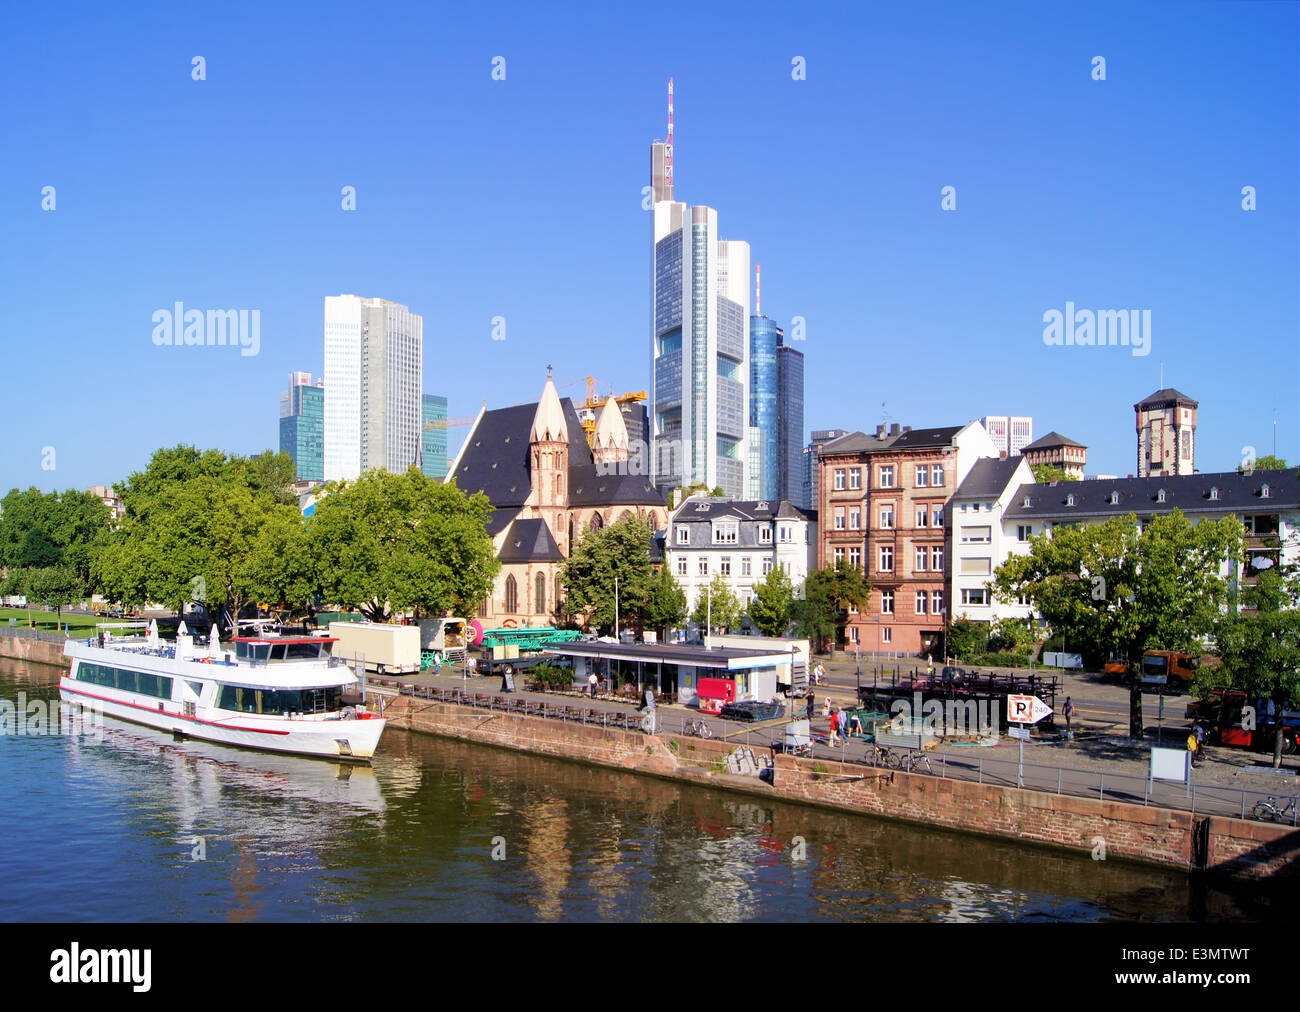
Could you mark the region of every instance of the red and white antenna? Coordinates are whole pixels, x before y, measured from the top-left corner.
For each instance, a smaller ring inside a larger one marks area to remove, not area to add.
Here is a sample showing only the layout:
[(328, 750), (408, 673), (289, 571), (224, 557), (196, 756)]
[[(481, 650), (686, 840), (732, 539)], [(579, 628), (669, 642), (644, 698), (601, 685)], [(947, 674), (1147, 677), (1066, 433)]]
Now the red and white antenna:
[(668, 85), (668, 125), (665, 155), (665, 188), (668, 194), (673, 194), (673, 156), (674, 134), (674, 85), (671, 76)]
[(755, 315), (761, 315), (761, 264), (756, 264), (755, 309)]

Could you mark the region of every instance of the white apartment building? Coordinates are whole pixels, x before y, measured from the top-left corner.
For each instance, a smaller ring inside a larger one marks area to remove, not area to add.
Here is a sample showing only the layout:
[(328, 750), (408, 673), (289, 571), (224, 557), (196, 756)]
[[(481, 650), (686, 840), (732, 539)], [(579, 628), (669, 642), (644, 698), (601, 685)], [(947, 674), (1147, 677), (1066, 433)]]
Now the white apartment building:
[(423, 368), (422, 317), (401, 304), (382, 299), (345, 295), (325, 298), (324, 327), (324, 476), (327, 481), (356, 478), (361, 472), (378, 467), (399, 473), (417, 461), (422, 431), (422, 382)]
[(1210, 473), (1157, 477), (1068, 481), (1046, 484), (1023, 481), (1029, 465), (1021, 458), (1014, 468), (1011, 461), (979, 461), (954, 495), (949, 512), (952, 543), (948, 554), (951, 561), (950, 589), (954, 618), (964, 617), (977, 621), (1028, 617), (1031, 611), (1025, 604), (993, 602), (988, 586), (997, 567), (1013, 554), (1027, 554), (1030, 539), (1064, 525), (1096, 524), (1117, 516), (1136, 515), (1140, 524), (1178, 509), (1193, 523), (1236, 515), (1246, 528), (1246, 558), (1238, 574), (1229, 574), (1226, 559), (1220, 572), (1249, 583), (1264, 569), (1300, 563), (1300, 474), (1299, 470)]
[(755, 587), (777, 566), (786, 572), (798, 597), (811, 567), (815, 565), (816, 541), (816, 518), (786, 501), (735, 501), (693, 495), (670, 514), (664, 541), (664, 564), (686, 591), (688, 608), (693, 611), (704, 588), (719, 574), (744, 607), (755, 597)]
[(1016, 455), (1003, 459), (981, 459), (976, 461), (948, 504), (948, 532), (950, 540), (946, 553), (950, 566), (948, 595), (954, 620), (962, 618), (984, 622), (1008, 618), (1028, 618), (1032, 610), (1024, 603), (1005, 604), (994, 600), (989, 584), (995, 571), (1013, 552), (1022, 551), (1031, 533), (1040, 533), (1043, 525), (1030, 520), (1016, 524), (1004, 525), (1004, 515), (1021, 486), (1033, 484), (1032, 468), (1023, 456)]

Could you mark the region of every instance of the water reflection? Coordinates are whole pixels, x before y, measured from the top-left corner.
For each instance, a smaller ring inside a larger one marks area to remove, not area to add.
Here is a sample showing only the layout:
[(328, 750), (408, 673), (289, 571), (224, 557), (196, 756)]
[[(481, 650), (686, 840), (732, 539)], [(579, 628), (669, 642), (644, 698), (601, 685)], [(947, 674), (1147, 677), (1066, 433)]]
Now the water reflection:
[[(0, 810), (15, 813), (0, 838), (0, 863), (19, 884), (0, 909), (0, 920), (328, 920), (857, 920), (884, 921), (1265, 919), (1291, 904), (1278, 888), (1239, 883), (1206, 885), (1184, 875), (753, 797), (390, 730), (371, 768), (226, 749), (109, 721), (103, 741), (44, 738), (0, 740)], [(57, 671), (0, 663), (0, 695), (56, 693)], [(791, 860), (794, 838), (804, 840), (806, 860)]]

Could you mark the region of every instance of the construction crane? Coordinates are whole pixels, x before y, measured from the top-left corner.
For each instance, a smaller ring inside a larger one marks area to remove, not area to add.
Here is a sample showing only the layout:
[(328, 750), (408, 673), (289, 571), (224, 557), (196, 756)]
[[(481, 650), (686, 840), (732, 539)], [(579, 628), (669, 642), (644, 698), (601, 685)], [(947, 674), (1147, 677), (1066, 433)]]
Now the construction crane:
[[(600, 410), (609, 397), (602, 398), (597, 395), (597, 382), (594, 376), (586, 376), (587, 391), (586, 401), (578, 407), (578, 414), (589, 445), (593, 444), (599, 409)], [(645, 390), (618, 395), (613, 393), (613, 389), (601, 384), (611, 393), (618, 404), (642, 402), (648, 400), (648, 394)]]
[[(477, 420), (478, 416), (465, 416), (454, 418), (435, 420), (424, 423), (423, 428), (426, 431), (442, 429), (467, 425), (471, 425)], [(483, 407), (486, 408), (486, 398), (483, 402)]]

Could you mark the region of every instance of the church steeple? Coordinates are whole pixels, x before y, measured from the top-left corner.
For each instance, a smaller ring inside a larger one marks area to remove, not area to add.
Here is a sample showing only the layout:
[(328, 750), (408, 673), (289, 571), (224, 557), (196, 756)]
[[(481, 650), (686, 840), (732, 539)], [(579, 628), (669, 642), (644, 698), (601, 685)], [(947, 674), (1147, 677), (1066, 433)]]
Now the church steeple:
[(629, 460), (629, 438), (625, 422), (615, 397), (610, 396), (603, 407), (597, 421), (593, 442), (593, 455), (597, 464), (605, 464)]
[(535, 414), (530, 436), (532, 467), (531, 471), (532, 485), (538, 507), (563, 507), (566, 501), (567, 491), (569, 437), (567, 421), (549, 367), (547, 379)]

